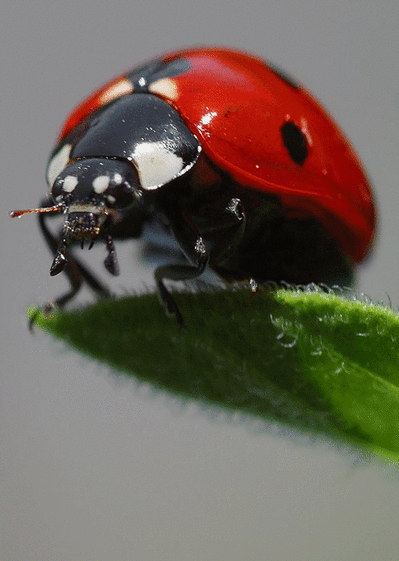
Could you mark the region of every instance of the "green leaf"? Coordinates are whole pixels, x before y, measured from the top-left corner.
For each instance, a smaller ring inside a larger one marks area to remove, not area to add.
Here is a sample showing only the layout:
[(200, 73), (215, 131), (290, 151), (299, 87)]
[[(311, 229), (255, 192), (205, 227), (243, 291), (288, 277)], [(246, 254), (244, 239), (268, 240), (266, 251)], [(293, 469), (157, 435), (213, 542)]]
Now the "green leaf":
[(253, 293), (247, 290), (219, 290), (191, 293), (176, 293), (175, 297), (184, 316), (188, 330), (180, 330), (173, 319), (167, 317), (154, 294), (101, 302), (86, 308), (68, 312), (57, 312), (48, 316), (38, 313), (34, 323), (80, 351), (120, 371), (173, 393), (257, 416), (290, 428), (309, 431), (339, 440), (341, 444), (361, 445), (370, 453), (377, 453), (397, 462), (399, 454), (399, 316), (389, 308), (357, 299), (348, 299), (314, 288), (300, 290), (289, 289), (265, 290)]

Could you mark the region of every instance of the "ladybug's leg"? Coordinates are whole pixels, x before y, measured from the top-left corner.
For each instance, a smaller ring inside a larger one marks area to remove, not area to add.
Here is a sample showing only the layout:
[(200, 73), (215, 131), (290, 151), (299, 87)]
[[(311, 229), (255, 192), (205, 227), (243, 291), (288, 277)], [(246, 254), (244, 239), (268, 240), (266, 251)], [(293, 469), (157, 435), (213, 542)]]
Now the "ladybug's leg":
[(217, 217), (214, 217), (214, 222), (218, 224), (218, 228), (213, 231), (213, 238), (216, 240), (212, 246), (211, 259), (211, 267), (213, 262), (220, 266), (230, 258), (240, 243), (244, 234), (246, 225), (246, 215), (241, 200), (237, 198), (232, 198), (224, 208), (224, 212)]
[[(68, 262), (64, 270), (67, 276), (71, 286), (69, 291), (55, 299), (51, 304), (61, 308), (74, 297), (81, 287), (83, 279), (100, 297), (107, 298), (111, 296), (109, 289), (100, 282), (76, 257), (72, 256), (70, 248), (67, 251), (67, 258)], [(59, 244), (59, 240), (48, 227), (46, 219), (52, 216), (47, 214), (38, 214), (39, 225), (48, 246), (52, 253), (56, 254)], [(46, 206), (47, 202), (42, 205)]]
[(174, 213), (173, 219), (169, 216), (169, 223), (177, 241), (180, 245), (191, 264), (187, 265), (183, 264), (172, 264), (158, 267), (154, 274), (161, 303), (164, 305), (168, 314), (174, 315), (180, 327), (184, 327), (184, 319), (177, 305), (172, 296), (165, 286), (164, 281), (165, 279), (178, 281), (196, 278), (202, 274), (209, 260), (209, 255), (207, 251), (202, 237), (197, 227), (185, 217), (179, 214)]
[[(168, 313), (175, 316), (179, 326), (184, 327), (184, 320), (173, 298), (165, 286), (163, 280), (168, 279), (178, 281), (196, 278), (202, 274), (210, 259), (210, 255), (206, 249), (201, 233), (195, 225), (185, 216), (179, 213), (173, 212), (167, 216), (172, 230), (177, 241), (191, 264), (187, 265), (181, 264), (173, 264), (159, 267), (155, 272), (155, 278), (161, 302), (165, 306)], [(246, 221), (245, 211), (239, 198), (233, 198), (211, 222), (216, 223), (218, 227), (210, 229), (213, 238), (217, 237), (217, 241), (212, 248), (212, 261), (220, 264), (229, 259), (242, 238), (245, 229)]]

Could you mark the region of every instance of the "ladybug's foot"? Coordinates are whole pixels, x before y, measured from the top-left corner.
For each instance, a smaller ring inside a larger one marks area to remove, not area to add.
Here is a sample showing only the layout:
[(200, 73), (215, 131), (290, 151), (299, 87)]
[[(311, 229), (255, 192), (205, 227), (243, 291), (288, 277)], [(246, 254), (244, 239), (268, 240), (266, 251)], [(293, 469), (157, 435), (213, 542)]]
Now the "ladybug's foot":
[(58, 308), (59, 308), (56, 303), (52, 302), (46, 302), (42, 307), (42, 313), (46, 316), (50, 315), (50, 313), (54, 311)]
[(177, 281), (183, 281), (196, 278), (201, 275), (204, 270), (208, 260), (208, 255), (205, 250), (202, 251), (203, 243), (201, 238), (201, 243), (196, 246), (201, 247), (201, 252), (199, 251), (198, 266), (178, 264), (164, 265), (155, 270), (155, 279), (161, 304), (165, 306), (167, 314), (175, 317), (180, 328), (185, 328), (184, 319), (173, 298), (165, 286), (163, 281), (166, 279)]
[(45, 316), (49, 316), (52, 312), (59, 308), (54, 302), (48, 302), (43, 305), (44, 306), (39, 306), (33, 313), (29, 320), (28, 324), (28, 328), (30, 332), (33, 332), (33, 329), (39, 315), (42, 314)]
[(170, 293), (165, 286), (161, 280), (157, 284), (159, 299), (161, 303), (165, 308), (168, 316), (174, 316), (178, 324), (179, 328), (186, 329), (184, 319), (173, 297)]
[(251, 292), (255, 293), (259, 291), (259, 285), (257, 281), (253, 278), (250, 278), (249, 280), (249, 284)]

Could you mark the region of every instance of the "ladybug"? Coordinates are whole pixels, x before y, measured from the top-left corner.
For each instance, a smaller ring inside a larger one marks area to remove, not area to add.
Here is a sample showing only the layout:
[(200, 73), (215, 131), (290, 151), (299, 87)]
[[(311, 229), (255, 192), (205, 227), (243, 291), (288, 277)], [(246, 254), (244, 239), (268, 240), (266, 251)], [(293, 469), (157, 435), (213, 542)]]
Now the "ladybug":
[[(117, 276), (118, 268), (114, 240), (140, 238), (144, 228), (162, 227), (165, 233), (175, 238), (186, 258), (186, 263), (172, 263), (156, 268), (155, 279), (161, 301), (182, 326), (184, 320), (164, 282), (198, 278), (208, 266), (227, 281), (241, 280), (286, 282), (296, 284), (350, 282), (354, 264), (363, 260), (370, 248), (375, 230), (375, 210), (368, 180), (354, 151), (330, 116), (306, 90), (273, 66), (254, 56), (225, 48), (202, 47), (174, 52), (155, 59), (116, 78), (95, 92), (75, 109), (66, 120), (47, 165), (47, 180), (50, 192), (40, 208), (13, 212), (12, 217), (36, 212), (46, 242), (55, 255), (50, 271), (52, 276), (65, 270), (71, 286), (68, 292), (53, 301), (61, 307), (73, 298), (84, 281), (101, 296), (110, 296), (109, 290), (72, 252), (73, 242), (88, 243), (90, 248), (96, 240), (104, 240), (107, 252), (104, 264), (109, 273)], [(48, 226), (46, 218), (60, 214), (66, 216), (62, 230), (57, 237)]]

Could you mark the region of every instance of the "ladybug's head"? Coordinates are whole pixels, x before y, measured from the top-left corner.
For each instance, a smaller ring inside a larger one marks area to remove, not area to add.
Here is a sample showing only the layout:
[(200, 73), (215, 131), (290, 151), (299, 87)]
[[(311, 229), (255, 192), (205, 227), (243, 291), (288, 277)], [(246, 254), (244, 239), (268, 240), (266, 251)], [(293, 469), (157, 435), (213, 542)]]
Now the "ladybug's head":
[[(61, 213), (66, 215), (62, 235), (49, 273), (53, 276), (62, 271), (67, 263), (65, 254), (67, 246), (74, 240), (80, 241), (83, 247), (84, 241), (89, 241), (90, 248), (98, 237), (104, 238), (110, 251), (105, 263), (108, 270), (113, 274), (117, 274), (117, 266), (115, 253), (111, 239), (107, 232), (107, 227), (119, 218), (119, 211), (123, 210), (140, 200), (141, 194), (138, 177), (134, 165), (127, 161), (104, 158), (90, 158), (70, 162), (56, 178), (51, 187), (50, 196), (55, 205), (48, 207), (12, 212), (11, 216), (18, 217), (28, 213)], [(112, 247), (112, 260), (110, 257)]]
[(100, 158), (92, 158), (75, 161), (69, 164), (56, 178), (51, 188), (51, 197), (56, 205), (59, 204), (63, 213), (67, 215), (64, 226), (64, 233), (69, 239), (86, 240), (91, 240), (100, 235), (103, 225), (109, 216), (115, 215), (116, 211), (125, 209), (139, 199), (141, 194), (137, 174), (133, 165), (126, 161)]
[(67, 263), (67, 247), (73, 240), (89, 241), (90, 247), (97, 237), (101, 237), (106, 241), (109, 254), (105, 262), (107, 269), (114, 275), (117, 269), (114, 247), (110, 236), (111, 226), (122, 219), (123, 210), (138, 201), (144, 193), (156, 191), (187, 175), (196, 163), (201, 153), (201, 145), (196, 136), (189, 130), (177, 111), (168, 103), (153, 95), (146, 93), (137, 93), (117, 99), (93, 112), (64, 138), (62, 138), (51, 156), (47, 169), (47, 177), (53, 206), (13, 212), (11, 216), (20, 216), (27, 213), (56, 213), (66, 215), (63, 231), (51, 269), (50, 274), (55, 275), (62, 271)]

